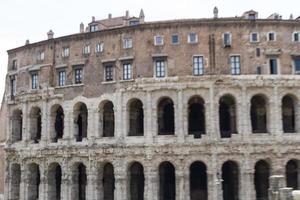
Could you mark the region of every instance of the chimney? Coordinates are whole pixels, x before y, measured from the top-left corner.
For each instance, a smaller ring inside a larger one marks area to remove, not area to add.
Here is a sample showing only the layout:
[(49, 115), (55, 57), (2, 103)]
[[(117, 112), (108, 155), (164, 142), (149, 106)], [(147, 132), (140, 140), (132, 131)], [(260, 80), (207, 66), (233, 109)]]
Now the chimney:
[(82, 22), (80, 25), (80, 33), (84, 33), (84, 24)]
[(125, 15), (127, 20), (129, 17), (129, 11), (127, 10)]
[(140, 19), (140, 23), (144, 23), (145, 16), (144, 13), (143, 9), (141, 9), (139, 17)]
[(95, 22), (95, 18), (96, 17), (92, 16), (92, 22)]
[(29, 39), (27, 39), (25, 43), (25, 45), (29, 45), (30, 43)]
[(51, 29), (47, 34), (48, 38), (49, 39), (53, 39), (54, 33)]
[(218, 8), (216, 7), (214, 7), (213, 14), (214, 12), (214, 17), (215, 19), (218, 18)]
[(112, 14), (110, 12), (108, 15), (108, 19), (111, 19), (112, 18)]

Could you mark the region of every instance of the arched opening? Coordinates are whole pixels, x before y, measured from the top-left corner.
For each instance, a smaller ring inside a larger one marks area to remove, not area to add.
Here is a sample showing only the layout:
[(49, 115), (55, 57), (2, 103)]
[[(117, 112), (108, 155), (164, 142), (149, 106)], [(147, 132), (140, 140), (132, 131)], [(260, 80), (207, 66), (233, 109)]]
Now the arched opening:
[(54, 163), (49, 166), (48, 181), (48, 199), (55, 200), (60, 200), (61, 198), (61, 187), (62, 171), (60, 166), (58, 163)]
[(77, 103), (74, 108), (74, 117), (75, 125), (76, 133), (75, 131), (76, 141), (78, 141), (79, 142), (83, 140), (83, 138), (87, 138), (87, 134), (88, 118), (88, 113), (87, 106), (83, 103)]
[(236, 106), (235, 99), (230, 95), (225, 95), (221, 97), (219, 101), (219, 124), (221, 136), (221, 138), (230, 138), (232, 133), (237, 133), (236, 124)]
[(295, 104), (293, 98), (289, 96), (284, 96), (282, 100), (282, 124), (284, 133), (294, 133), (295, 131)]
[(251, 118), (252, 132), (255, 133), (267, 133), (267, 107), (266, 100), (263, 96), (259, 95), (256, 95), (252, 97), (251, 102)]
[(268, 200), (269, 179), (270, 173), (270, 169), (269, 164), (265, 161), (261, 160), (257, 162), (255, 166), (255, 173), (254, 178), (256, 194), (256, 200)]
[(130, 166), (129, 176), (130, 178), (130, 200), (144, 200), (144, 179), (145, 181), (144, 175), (144, 171), (143, 167), (140, 163), (136, 162)]
[(176, 196), (176, 190), (175, 173), (175, 169), (173, 165), (169, 162), (164, 162), (160, 164), (159, 169), (159, 200), (175, 200)]
[(129, 103), (129, 131), (128, 135), (131, 136), (143, 136), (144, 134), (144, 119), (143, 104), (140, 100), (136, 99), (135, 99)]
[(299, 172), (300, 170), (299, 165), (299, 161), (297, 160), (290, 160), (286, 165), (286, 179), (287, 187), (290, 187), (294, 189), (292, 190), (299, 190), (299, 177), (300, 179)]
[(28, 199), (39, 199), (40, 193), (39, 189), (40, 185), (40, 173), (39, 166), (37, 164), (33, 163), (28, 166), (28, 185)]
[(12, 115), (12, 141), (14, 142), (21, 141), (23, 136), (22, 133), (23, 135), (22, 128), (22, 111), (18, 109), (14, 111)]
[(228, 161), (224, 163), (222, 167), (222, 177), (223, 181), (222, 184), (223, 196), (223, 200), (238, 200), (239, 198), (239, 170), (238, 166), (235, 162), (231, 161)]
[(102, 111), (102, 118), (103, 126), (102, 124), (103, 132), (103, 137), (114, 137), (115, 123), (114, 106), (112, 102), (111, 101), (107, 101), (103, 106)]
[(30, 126), (31, 140), (35, 141), (33, 142), (38, 144), (41, 139), (42, 121), (41, 116), (42, 118), (42, 114), (40, 108), (36, 107), (33, 107), (30, 112), (29, 119), (30, 117)]
[(109, 163), (108, 163), (104, 165), (103, 172), (103, 196), (104, 200), (114, 200), (115, 181), (114, 170), (113, 165)]
[(200, 162), (194, 162), (190, 167), (190, 199), (193, 200), (207, 200), (208, 196), (207, 191), (207, 179), (206, 166), (204, 163)]
[(78, 163), (74, 165), (73, 178), (72, 183), (73, 183), (71, 199), (78, 200), (86, 200), (86, 192), (87, 180), (86, 167), (85, 165), (81, 163)]
[(188, 103), (188, 128), (189, 134), (194, 135), (195, 138), (201, 138), (201, 134), (205, 134), (205, 110), (204, 103), (203, 99), (197, 96), (192, 98), (191, 98)]
[(9, 199), (14, 200), (19, 200), (20, 198), (20, 191), (21, 173), (21, 168), (19, 164), (13, 164), (11, 165), (10, 174), (11, 178), (10, 181), (11, 181), (10, 185), (11, 189), (10, 192)]
[(63, 138), (64, 130), (64, 113), (63, 109), (60, 105), (56, 105), (51, 108), (51, 119), (52, 123), (51, 123), (53, 128), (51, 130), (51, 141), (53, 142), (57, 142), (58, 140)]
[(158, 126), (158, 135), (174, 135), (174, 106), (173, 101), (169, 98), (164, 98), (159, 101), (158, 106), (157, 120)]

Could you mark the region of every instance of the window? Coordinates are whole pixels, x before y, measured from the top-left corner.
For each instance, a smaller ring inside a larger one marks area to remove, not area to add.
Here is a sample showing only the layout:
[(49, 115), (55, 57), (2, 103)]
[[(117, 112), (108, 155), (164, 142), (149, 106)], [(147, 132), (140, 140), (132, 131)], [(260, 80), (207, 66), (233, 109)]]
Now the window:
[(277, 60), (276, 58), (275, 58), (271, 58), (269, 61), (270, 70), (270, 74), (278, 74), (278, 68), (277, 65), (278, 67)]
[(133, 46), (132, 38), (126, 38), (124, 39), (123, 40), (123, 48), (126, 49), (132, 48)]
[(188, 36), (188, 43), (197, 43), (198, 41), (198, 35), (195, 33), (189, 33)]
[(83, 49), (83, 54), (86, 55), (90, 54), (90, 46), (89, 45), (85, 45)]
[(64, 70), (60, 71), (58, 73), (58, 85), (61, 86), (65, 86), (66, 80), (66, 71)]
[(161, 78), (161, 77), (165, 77), (166, 76), (165, 61), (166, 60), (156, 60), (155, 63), (155, 67), (156, 77)]
[(203, 57), (201, 56), (194, 56), (193, 59), (193, 74), (196, 76), (203, 75), (204, 73)]
[(300, 57), (296, 58), (294, 58), (295, 74), (300, 74)]
[(83, 71), (82, 67), (76, 67), (74, 70), (74, 78), (75, 84), (82, 84), (83, 75)]
[(274, 32), (270, 32), (269, 34), (268, 32), (268, 41), (276, 41), (276, 34)]
[(102, 42), (97, 44), (96, 43), (95, 52), (98, 53), (99, 53), (104, 51), (104, 43)]
[(259, 65), (256, 70), (256, 74), (259, 75), (262, 73), (261, 67)]
[(90, 32), (94, 32), (99, 30), (97, 25), (91, 25), (90, 28)]
[(294, 33), (293, 34), (293, 41), (295, 42), (299, 42), (300, 41), (299, 36), (300, 38), (300, 33), (298, 32)]
[(132, 68), (131, 63), (124, 63), (123, 66), (123, 80), (128, 80), (132, 79)]
[(12, 62), (12, 70), (16, 70), (17, 68), (17, 60), (15, 58)]
[(172, 35), (171, 40), (172, 38), (172, 44), (179, 44), (179, 36), (177, 35)]
[(155, 36), (154, 39), (154, 45), (157, 46), (162, 46), (164, 43), (163, 36), (157, 35), (159, 36)]
[(232, 75), (236, 75), (240, 74), (240, 56), (230, 56), (231, 69), (231, 73)]
[(256, 48), (256, 56), (259, 57), (260, 57), (260, 48)]
[(132, 26), (139, 25), (139, 20), (133, 20), (129, 21), (129, 26)]
[(69, 57), (69, 48), (68, 47), (64, 47), (62, 53), (62, 57), (67, 58), (65, 57)]
[(231, 45), (231, 34), (229, 33), (224, 33), (223, 36), (223, 46), (226, 47), (230, 47)]
[(11, 86), (11, 96), (15, 96), (16, 94), (16, 77), (15, 76), (11, 76), (10, 78)]
[(251, 33), (250, 36), (250, 42), (256, 43), (254, 42), (259, 42), (259, 34), (257, 33)]
[(257, 19), (256, 18), (256, 15), (254, 14), (249, 14), (248, 17), (248, 19), (253, 20)]
[(44, 60), (44, 56), (45, 56), (43, 51), (41, 51), (37, 53), (37, 61), (43, 61)]
[(38, 74), (36, 73), (32, 73), (31, 76), (31, 88), (34, 89), (38, 89)]
[(113, 81), (113, 65), (111, 64), (112, 65), (107, 65), (104, 67), (105, 71), (105, 81)]

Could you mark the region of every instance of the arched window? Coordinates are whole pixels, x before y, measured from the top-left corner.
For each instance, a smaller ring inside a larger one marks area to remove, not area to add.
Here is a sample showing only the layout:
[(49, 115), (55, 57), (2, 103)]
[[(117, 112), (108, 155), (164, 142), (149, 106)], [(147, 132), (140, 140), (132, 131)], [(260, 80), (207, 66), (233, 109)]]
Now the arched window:
[(20, 199), (20, 192), (21, 174), (21, 168), (19, 164), (12, 164), (10, 169), (10, 173), (11, 179), (10, 178), (11, 184), (10, 182), (11, 188), (9, 196), (9, 199), (11, 199), (15, 200)]
[(108, 101), (103, 105), (102, 109), (101, 114), (102, 112), (102, 127), (103, 137), (114, 137), (115, 125), (114, 104), (110, 101)]
[(55, 200), (60, 200), (61, 198), (61, 187), (62, 171), (60, 165), (57, 163), (53, 163), (49, 165), (48, 180), (48, 199)]
[(169, 162), (164, 162), (160, 164), (159, 169), (159, 200), (175, 200), (176, 196), (176, 190), (175, 173), (175, 169), (173, 165)]
[(256, 95), (252, 97), (251, 102), (251, 118), (252, 132), (255, 133), (267, 133), (267, 113), (266, 100), (263, 96), (259, 95)]
[(73, 170), (73, 174), (72, 181), (73, 185), (72, 186), (72, 190), (71, 199), (74, 200), (86, 200), (86, 191), (87, 181), (86, 166), (82, 163), (76, 163)]
[(207, 177), (206, 166), (204, 163), (200, 162), (196, 161), (198, 162), (194, 162), (190, 167), (190, 199), (193, 200), (207, 200), (208, 198), (207, 181)]
[(256, 200), (268, 200), (269, 179), (270, 173), (270, 167), (268, 163), (265, 161), (261, 160), (257, 162), (255, 166), (255, 173), (254, 178), (256, 194)]
[(39, 189), (40, 183), (40, 174), (39, 165), (33, 163), (29, 165), (28, 168), (29, 173), (27, 174), (31, 175), (28, 177), (28, 186), (27, 184), (28, 190), (28, 199), (39, 199), (40, 193)]
[(136, 162), (130, 166), (129, 176), (130, 180), (130, 200), (143, 200), (144, 198), (144, 179), (145, 181), (144, 175), (144, 171), (143, 167), (140, 163)]
[(22, 116), (22, 111), (18, 109), (14, 111), (12, 115), (12, 124), (11, 122), (12, 126), (12, 142), (14, 142), (21, 141), (23, 136), (22, 125), (23, 119), (22, 121), (23, 114)]
[(222, 177), (223, 181), (222, 184), (223, 196), (223, 200), (238, 200), (239, 198), (239, 171), (238, 166), (235, 162), (231, 161), (228, 161), (224, 163), (222, 167)]
[(52, 127), (50, 131), (51, 131), (51, 141), (53, 142), (57, 142), (58, 140), (63, 138), (64, 130), (64, 113), (63, 108), (59, 105), (54, 105), (51, 109), (51, 122)]
[(236, 124), (236, 104), (234, 98), (230, 95), (225, 95), (221, 97), (219, 101), (219, 124), (221, 136), (221, 138), (227, 138), (231, 137), (231, 134), (236, 133), (237, 133)]
[(205, 134), (205, 110), (204, 103), (203, 99), (197, 96), (192, 98), (191, 98), (188, 103), (188, 130), (189, 134), (194, 135), (195, 138), (200, 138), (202, 134)]
[(104, 200), (114, 200), (115, 181), (114, 170), (113, 165), (109, 163), (108, 163), (104, 165), (103, 172), (103, 196)]
[(293, 98), (289, 96), (284, 96), (282, 100), (282, 124), (284, 133), (294, 133), (295, 131), (295, 104)]
[(143, 104), (140, 100), (136, 99), (135, 99), (131, 101), (129, 105), (129, 131), (128, 135), (131, 136), (143, 136), (144, 134), (144, 119)]
[(40, 108), (36, 107), (33, 107), (30, 112), (30, 117), (29, 115), (30, 121), (30, 125), (31, 141), (32, 139), (35, 143), (39, 143), (40, 139), (41, 141), (42, 122), (42, 118), (41, 120), (42, 114)]
[(169, 98), (164, 98), (159, 101), (158, 106), (157, 120), (158, 124), (158, 135), (174, 135), (174, 106), (173, 101)]
[(290, 160), (286, 165), (286, 179), (287, 187), (290, 187), (294, 189), (292, 190), (299, 190), (299, 183), (298, 181), (300, 177), (299, 172), (299, 161), (297, 160)]
[(76, 133), (75, 131), (76, 141), (82, 141), (83, 138), (87, 138), (87, 134), (88, 118), (88, 113), (87, 106), (83, 103), (77, 103), (74, 107), (74, 111), (75, 127)]

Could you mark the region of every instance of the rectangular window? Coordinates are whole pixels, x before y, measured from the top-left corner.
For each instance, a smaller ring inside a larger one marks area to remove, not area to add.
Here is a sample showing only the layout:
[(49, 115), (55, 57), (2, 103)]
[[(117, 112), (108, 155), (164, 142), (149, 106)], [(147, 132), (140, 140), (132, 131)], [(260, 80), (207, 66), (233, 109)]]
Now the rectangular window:
[(82, 84), (83, 78), (83, 69), (81, 68), (75, 68), (74, 71), (74, 78), (75, 84)]
[(268, 32), (268, 41), (275, 41), (276, 39), (275, 33), (274, 32), (270, 32), (269, 34)]
[(296, 74), (300, 74), (300, 58), (295, 58), (294, 60), (295, 72)]
[(37, 73), (33, 73), (32, 75), (31, 73), (31, 88), (34, 89), (38, 89), (38, 74)]
[(12, 62), (12, 70), (16, 70), (17, 68), (17, 60), (15, 58)]
[(155, 65), (156, 77), (160, 78), (163, 77), (167, 76), (166, 75), (165, 62), (165, 60), (157, 60), (155, 61)]
[(231, 34), (229, 33), (224, 33), (223, 36), (223, 43), (224, 47), (230, 47), (231, 45)]
[(129, 26), (132, 26), (139, 25), (139, 20), (133, 20), (129, 21)]
[(95, 52), (98, 53), (105, 51), (104, 50), (104, 43), (102, 42), (97, 44), (96, 44), (95, 48)]
[(39, 52), (37, 54), (37, 61), (43, 61), (45, 57), (45, 55), (43, 51)]
[(164, 43), (163, 36), (157, 35), (159, 36), (155, 36), (154, 39), (154, 45), (157, 46), (162, 46)]
[(239, 75), (240, 73), (240, 56), (230, 56), (231, 70), (231, 74), (234, 75)]
[(94, 32), (99, 30), (97, 25), (91, 25), (90, 28), (90, 32)]
[(198, 35), (195, 33), (189, 33), (188, 36), (188, 43), (197, 43), (198, 41)]
[(270, 74), (278, 74), (278, 68), (277, 59), (276, 58), (272, 58), (269, 60), (270, 70)]
[(106, 66), (105, 67), (105, 81), (113, 81), (113, 65), (108, 65)]
[(133, 46), (132, 38), (126, 38), (124, 39), (123, 40), (123, 48), (126, 49), (132, 48)]
[(256, 56), (259, 57), (260, 57), (260, 48), (256, 48)]
[(250, 42), (259, 42), (259, 37), (258, 33), (251, 33), (250, 38)]
[(299, 37), (300, 33), (293, 33), (293, 41), (295, 42), (299, 42)]
[(11, 76), (10, 78), (11, 84), (11, 96), (15, 96), (16, 94), (16, 80), (15, 76)]
[(260, 75), (262, 72), (261, 73), (261, 68), (262, 67), (258, 66), (256, 72), (256, 74)]
[(203, 75), (204, 73), (203, 57), (201, 56), (194, 56), (193, 59), (193, 74), (196, 76)]
[(69, 57), (69, 49), (70, 48), (66, 47), (64, 49), (63, 47), (62, 56), (62, 57), (67, 58), (65, 57)]
[(89, 45), (85, 45), (83, 49), (83, 55), (87, 55), (90, 54), (90, 46)]
[(172, 38), (172, 44), (179, 44), (179, 36), (177, 35), (172, 35), (171, 40)]
[(66, 71), (59, 71), (58, 74), (58, 82), (59, 86), (65, 86), (66, 80)]
[(132, 79), (132, 68), (131, 63), (124, 63), (123, 66), (123, 80), (128, 80)]

